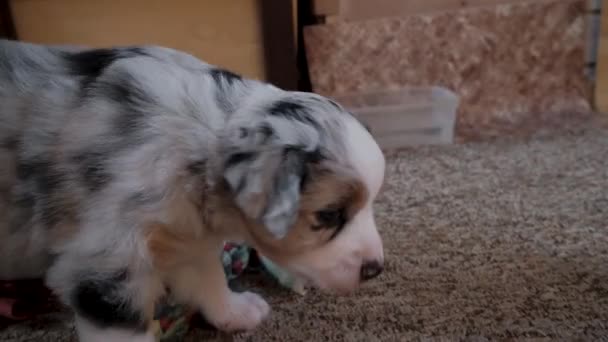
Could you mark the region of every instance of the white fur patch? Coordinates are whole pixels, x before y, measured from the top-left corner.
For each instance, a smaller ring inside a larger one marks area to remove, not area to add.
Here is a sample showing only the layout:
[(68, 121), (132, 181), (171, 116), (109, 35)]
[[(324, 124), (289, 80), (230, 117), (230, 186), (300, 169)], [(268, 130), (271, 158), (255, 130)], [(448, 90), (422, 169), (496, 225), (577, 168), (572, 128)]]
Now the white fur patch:
[(346, 121), (346, 146), (350, 147), (347, 152), (353, 166), (363, 178), (363, 180), (367, 186), (370, 193), (369, 201), (372, 202), (377, 195), (384, 181), (385, 169), (386, 163), (385, 158), (379, 146), (368, 131), (363, 128), (359, 123), (353, 119)]
[(346, 134), (345, 144), (347, 148), (347, 158), (355, 170), (361, 177), (369, 193), (369, 197), (363, 208), (348, 222), (341, 233), (333, 240), (322, 248), (303, 255), (292, 261), (288, 266), (300, 276), (307, 278), (320, 288), (342, 292), (354, 290), (359, 284), (361, 267), (362, 263), (369, 261), (376, 261), (382, 263), (384, 259), (383, 244), (375, 222), (372, 204), (384, 181), (385, 165), (385, 159), (381, 150), (371, 135), (355, 119), (349, 119), (345, 122), (346, 128)]

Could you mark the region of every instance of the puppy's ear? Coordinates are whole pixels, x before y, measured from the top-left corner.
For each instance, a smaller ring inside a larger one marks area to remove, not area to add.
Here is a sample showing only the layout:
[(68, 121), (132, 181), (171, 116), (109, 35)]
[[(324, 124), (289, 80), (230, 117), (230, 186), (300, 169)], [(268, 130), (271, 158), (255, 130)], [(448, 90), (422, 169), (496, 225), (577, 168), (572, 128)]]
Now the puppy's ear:
[(262, 151), (252, 152), (237, 152), (228, 156), (225, 163), (223, 176), (231, 191), (237, 205), (248, 217), (263, 225), (275, 238), (280, 239), (286, 236), (290, 228), (296, 221), (299, 209), (300, 193), (308, 171), (308, 164), (318, 159), (317, 153), (305, 151), (301, 149), (292, 147), (273, 147)]

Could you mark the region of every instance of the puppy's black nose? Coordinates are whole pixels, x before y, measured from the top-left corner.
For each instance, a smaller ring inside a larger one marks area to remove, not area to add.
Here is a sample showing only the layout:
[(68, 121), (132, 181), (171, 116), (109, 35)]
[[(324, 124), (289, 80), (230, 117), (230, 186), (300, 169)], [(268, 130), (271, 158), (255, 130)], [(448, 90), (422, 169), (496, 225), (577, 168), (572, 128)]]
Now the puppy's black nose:
[(374, 278), (381, 274), (383, 270), (383, 265), (377, 261), (367, 261), (362, 264), (360, 274), (361, 281), (366, 281)]

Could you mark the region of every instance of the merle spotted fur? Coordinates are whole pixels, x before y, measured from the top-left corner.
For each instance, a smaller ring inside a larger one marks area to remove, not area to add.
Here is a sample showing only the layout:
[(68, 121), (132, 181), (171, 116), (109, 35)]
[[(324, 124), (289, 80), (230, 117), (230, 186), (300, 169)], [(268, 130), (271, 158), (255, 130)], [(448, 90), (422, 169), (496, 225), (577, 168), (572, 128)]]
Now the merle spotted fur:
[[(283, 91), (271, 85), (248, 79), (205, 63), (187, 54), (160, 47), (130, 47), (94, 50), (43, 46), (0, 40), (0, 142), (0, 184), (7, 188), (1, 210), (13, 213), (0, 220), (0, 278), (32, 277), (46, 275), (49, 286), (83, 318), (100, 327), (127, 327), (140, 330), (146, 319), (140, 300), (154, 290), (138, 286), (146, 275), (148, 265), (140, 260), (142, 221), (164, 221), (163, 204), (173, 192), (178, 181), (197, 187), (213, 188), (220, 183), (228, 183), (238, 205), (247, 206), (246, 201), (268, 174), (276, 176), (271, 198), (259, 217), (277, 237), (283, 235), (296, 215), (298, 193), (307, 176), (305, 164), (321, 157), (320, 146), (326, 147), (322, 158), (339, 158), (344, 153), (340, 140), (328, 132), (339, 132), (340, 121), (335, 115), (348, 115), (333, 102), (313, 94)], [(268, 160), (281, 159), (276, 170), (267, 170)]]

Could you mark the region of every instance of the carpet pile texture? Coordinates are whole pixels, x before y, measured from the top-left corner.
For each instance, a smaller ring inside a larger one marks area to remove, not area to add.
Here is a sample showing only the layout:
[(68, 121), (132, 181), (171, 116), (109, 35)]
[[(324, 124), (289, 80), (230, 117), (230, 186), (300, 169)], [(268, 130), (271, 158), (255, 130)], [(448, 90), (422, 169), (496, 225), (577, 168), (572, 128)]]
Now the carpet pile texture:
[[(608, 338), (608, 130), (590, 122), (582, 127), (545, 134), (529, 139), (499, 140), (488, 143), (413, 148), (389, 155), (386, 183), (376, 205), (377, 221), (385, 241), (386, 269), (382, 276), (367, 284), (355, 296), (335, 297), (314, 292), (300, 296), (279, 287), (267, 277), (253, 277), (245, 283), (265, 295), (273, 309), (271, 317), (258, 331), (230, 336), (207, 330), (193, 331), (186, 341), (392, 341), (415, 340), (451, 341), (458, 340), (481, 341), (489, 340), (588, 341)], [(0, 341), (75, 341), (70, 314), (57, 312), (34, 321), (10, 326), (0, 331)]]

